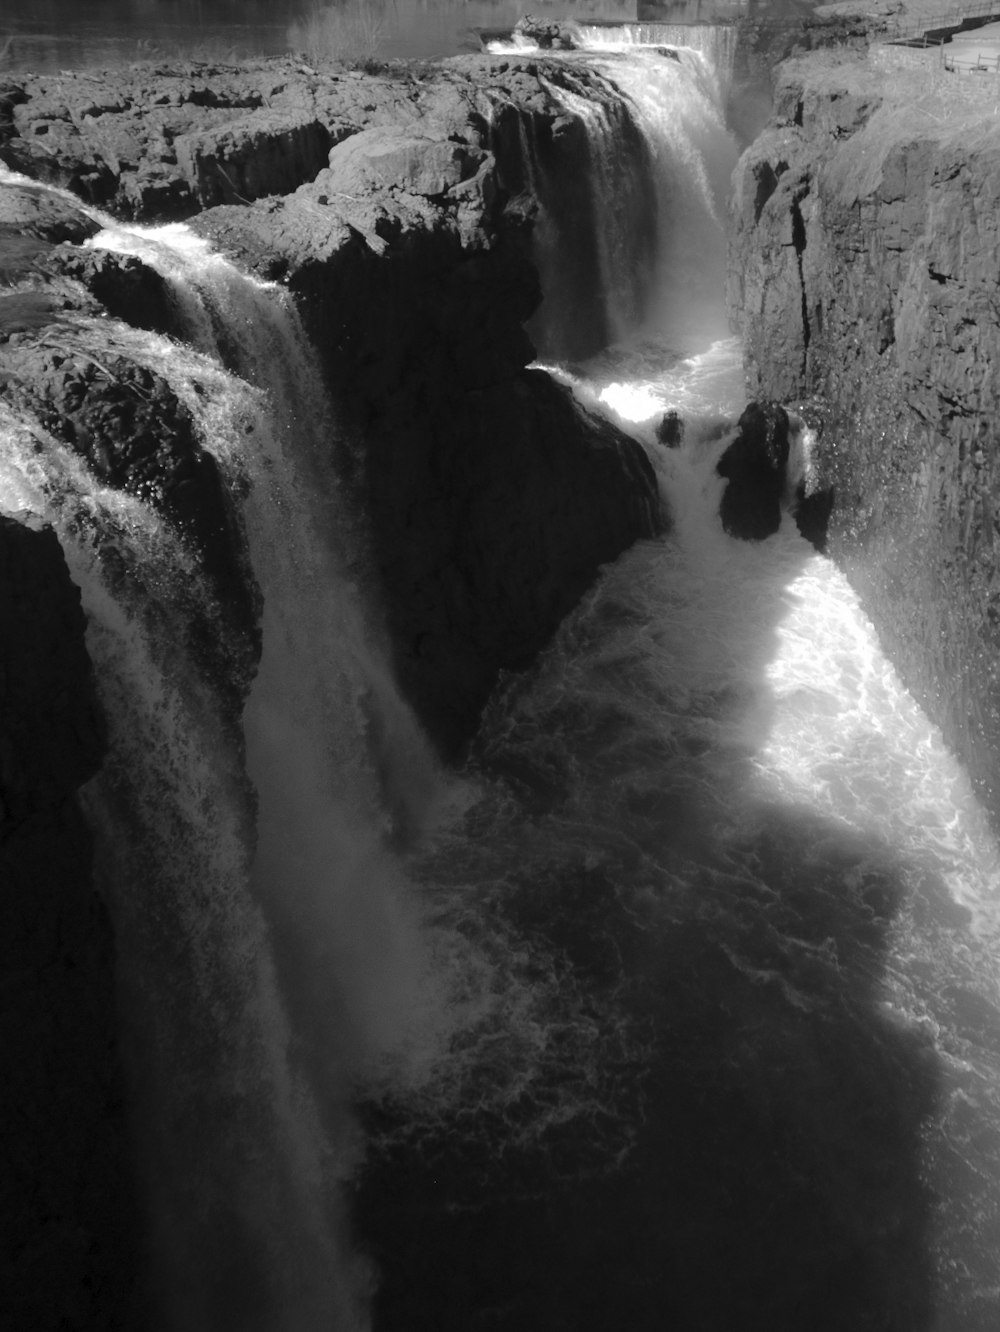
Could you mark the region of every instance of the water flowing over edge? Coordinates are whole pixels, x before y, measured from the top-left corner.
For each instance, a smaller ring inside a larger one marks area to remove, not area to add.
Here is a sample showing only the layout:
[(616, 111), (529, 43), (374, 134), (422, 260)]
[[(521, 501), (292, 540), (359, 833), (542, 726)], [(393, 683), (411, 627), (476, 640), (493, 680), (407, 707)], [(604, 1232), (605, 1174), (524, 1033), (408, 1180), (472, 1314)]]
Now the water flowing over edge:
[[(528, 689), (499, 701), (482, 741), (486, 750), (510, 743), (511, 751), (528, 748), (530, 766), (539, 737), (531, 719), (562, 703), (571, 685), (585, 685), (583, 697), (613, 699), (615, 708), (632, 708), (649, 733), (667, 735), (667, 747), (681, 765), (675, 788), (692, 781), (708, 793), (705, 807), (725, 816), (719, 826), (728, 861), (680, 871), (675, 866), (663, 877), (670, 918), (691, 895), (733, 880), (768, 888), (751, 864), (739, 861), (741, 837), (749, 835), (754, 856), (760, 857), (760, 840), (754, 830), (756, 801), (771, 807), (807, 805), (830, 823), (887, 843), (886, 864), (902, 856), (902, 870), (857, 857), (843, 870), (838, 887), (864, 895), (880, 877), (902, 884), (907, 907), (893, 919), (886, 975), (878, 998), (890, 1020), (925, 1035), (944, 1062), (947, 1088), (937, 1118), (928, 1117), (925, 1167), (943, 1197), (940, 1225), (945, 1237), (944, 1276), (965, 1300), (961, 1267), (975, 1271), (979, 1283), (987, 1270), (995, 1217), (996, 1135), (988, 1129), (996, 1107), (997, 1071), (989, 1030), (996, 1007), (996, 976), (991, 960), (997, 935), (997, 851), (964, 778), (887, 667), (849, 589), (828, 563), (804, 554), (789, 530), (754, 552), (722, 536), (714, 519), (719, 487), (711, 465), (723, 443), (691, 430), (686, 448), (677, 455), (657, 450), (647, 430), (649, 447), (661, 471), (665, 495), (677, 518), (675, 534), (666, 546), (644, 546), (609, 573), (596, 594), (569, 623)], [(347, 1116), (341, 1157), (331, 1170), (324, 1158), (324, 1119), (332, 1114), (327, 1096), (320, 1111), (288, 1052), (290, 1038), (284, 1000), (279, 999), (262, 915), (252, 901), (232, 908), (232, 898), (244, 892), (247, 874), (255, 874), (260, 897), (284, 877), (289, 859), (306, 861), (295, 868), (296, 883), (301, 883), (309, 943), (325, 949), (331, 935), (358, 934), (362, 940), (359, 954), (342, 953), (330, 966), (338, 986), (353, 997), (346, 1032), (333, 1033), (329, 1087), (344, 1087), (343, 1072), (368, 1083), (367, 1094), (401, 1098), (417, 1124), (449, 1123), (450, 1107), (466, 1104), (483, 1088), (478, 1079), (483, 1067), (501, 1076), (486, 1088), (486, 1101), (509, 1098), (517, 1077), (510, 1075), (513, 1040), (485, 1057), (473, 1034), (468, 1060), (455, 1059), (464, 1032), (481, 1030), (468, 1015), (484, 1004), (491, 1014), (491, 1041), (514, 1010), (527, 1019), (517, 1034), (531, 1050), (518, 1055), (520, 1076), (534, 1073), (540, 1050), (551, 1049), (556, 1024), (548, 1010), (549, 1032), (536, 1019), (547, 1010), (536, 998), (544, 990), (559, 1013), (575, 1011), (567, 997), (576, 980), (554, 948), (538, 954), (549, 968), (546, 981), (516, 1009), (525, 994), (511, 985), (500, 1003), (492, 992), (493, 980), (509, 963), (512, 975), (533, 969), (515, 929), (484, 929), (482, 917), (474, 922), (466, 897), (455, 926), (455, 906), (444, 905), (440, 919), (446, 923), (427, 957), (426, 910), (406, 901), (414, 882), (381, 844), (386, 827), (401, 816), (431, 828), (436, 820), (421, 804), (430, 771), (405, 714), (398, 713), (369, 642), (366, 615), (352, 593), (336, 596), (328, 620), (337, 627), (336, 647), (320, 647), (319, 661), (338, 661), (337, 707), (321, 698), (318, 715), (311, 712), (312, 685), (297, 683), (289, 711), (282, 696), (292, 666), (302, 661), (302, 640), (294, 640), (295, 628), (270, 619), (264, 632), (279, 646), (276, 653), (265, 652), (260, 703), (252, 705), (248, 746), (263, 810), (264, 850), (256, 872), (247, 870), (246, 820), (250, 806), (242, 777), (223, 761), (215, 737), (178, 756), (170, 752), (177, 725), (193, 734), (205, 726), (206, 704), (199, 700), (200, 682), (183, 678), (174, 688), (162, 685), (161, 645), (104, 596), (103, 575), (85, 541), (74, 566), (92, 585), (89, 604), (95, 653), (111, 665), (104, 675), (115, 710), (132, 721), (132, 733), (157, 739), (137, 747), (156, 754), (166, 771), (176, 770), (179, 810), (165, 850), (152, 861), (176, 861), (184, 836), (177, 829), (200, 828), (207, 807), (232, 810), (231, 818), (210, 829), (209, 861), (215, 883), (237, 882), (233, 892), (223, 892), (224, 910), (211, 907), (203, 882), (193, 900), (190, 895), (199, 873), (180, 862), (177, 881), (167, 878), (161, 898), (176, 903), (178, 937), (195, 941), (189, 958), (199, 1005), (206, 1003), (242, 1032), (248, 1011), (256, 1015), (237, 1047), (255, 1072), (245, 1113), (254, 1121), (260, 1085), (268, 1085), (268, 1134), (283, 1145), (274, 1157), (290, 1161), (287, 1212), (279, 1206), (276, 1216), (299, 1216), (290, 1233), (309, 1236), (307, 1244), (270, 1233), (273, 1219), (253, 1219), (266, 1235), (252, 1241), (279, 1252), (280, 1285), (260, 1326), (308, 1327), (337, 1307), (338, 1326), (362, 1317), (354, 1304), (356, 1294), (316, 1289), (302, 1268), (353, 1265), (328, 1237), (337, 1231), (336, 1207), (322, 1183), (352, 1170), (358, 1146)], [(247, 356), (257, 363), (258, 393), (224, 373), (204, 354), (210, 350), (209, 319), (192, 338), (203, 345), (201, 357), (126, 330), (115, 331), (123, 348), (168, 372), (172, 383), (204, 422), (204, 434), (241, 488), (250, 483), (251, 503), (243, 518), (279, 597), (286, 577), (305, 575), (305, 591), (327, 590), (344, 579), (340, 550), (316, 550), (317, 532), (325, 529), (330, 509), (304, 523), (305, 548), (294, 551), (292, 572), (279, 569), (286, 536), (266, 527), (275, 515), (310, 513), (315, 497), (294, 473), (275, 484), (274, 472), (282, 466), (286, 426), (273, 422), (273, 402), (286, 391), (268, 383), (272, 365), (302, 401), (301, 367), (309, 358), (294, 330), (271, 331), (265, 348)], [(150, 522), (142, 507), (117, 496), (92, 497), (92, 483), (68, 464), (54, 491), (50, 477), (38, 478), (32, 423), (12, 422), (8, 425), (25, 458), (10, 485), (18, 502), (53, 504), (72, 509), (66, 539), (79, 543), (85, 509), (100, 511), (100, 525), (127, 530), (126, 544), (139, 543), (147, 579), (170, 589), (179, 568), (198, 581), (184, 552)], [(428, 864), (417, 873), (428, 902), (457, 902), (463, 864), (484, 873), (456, 818), (469, 803), (503, 845), (502, 825), (523, 828), (523, 807), (502, 782), (497, 788), (488, 773), (474, 772), (455, 792), (451, 816), (445, 809)], [(780, 966), (762, 966), (760, 957), (731, 946), (732, 967), (764, 992), (774, 988), (791, 1011), (810, 1011), (819, 1001)], [(745, 669), (761, 618), (772, 616), (775, 596), (784, 613), (773, 629), (780, 651), (765, 667), (765, 686)], [(329, 934), (313, 930), (318, 913), (326, 919), (323, 882), (330, 860), (348, 867), (346, 895), (335, 911)], [(300, 837), (311, 838), (316, 815), (298, 823), (316, 790), (324, 791), (323, 811), (338, 807), (335, 834), (301, 855)], [(595, 864), (602, 860), (584, 764), (582, 793), (570, 783), (572, 809), (564, 826), (587, 827)], [(633, 769), (625, 788), (665, 786), (661, 751), (654, 769), (622, 743), (621, 762)], [(221, 274), (222, 296), (216, 276), (199, 279), (231, 319), (233, 302), (246, 298), (245, 278)], [(365, 939), (398, 932), (403, 936), (375, 980), (367, 973)], [(831, 973), (846, 968), (826, 942), (793, 940), (780, 944), (779, 953), (807, 953)], [(322, 755), (301, 764), (319, 716), (326, 734), (340, 730), (333, 773)], [(231, 982), (212, 975), (219, 952), (251, 960), (251, 985), (241, 965)], [(302, 946), (301, 923), (293, 919), (276, 926), (278, 955)], [(443, 998), (437, 989), (444, 955), (453, 947), (458, 960), (455, 991)], [(244, 440), (247, 432), (263, 439), (261, 474), (249, 477)], [(212, 1325), (202, 1299), (181, 1308), (178, 1326)], [(478, 909), (506, 891), (502, 876), (486, 876), (477, 895)], [(495, 948), (509, 955), (502, 965), (467, 944), (485, 934), (500, 941)], [(666, 405), (675, 401), (673, 384), (660, 382), (647, 389), (649, 400)], [(368, 743), (373, 732), (403, 737), (375, 759)], [(558, 1097), (546, 1112), (554, 1123), (577, 1109)], [(633, 1033), (625, 1033), (620, 1046), (632, 1060), (645, 1053)], [(433, 1015), (427, 1024), (403, 1022), (407, 1034), (400, 1039), (400, 1022), (415, 1009)], [(310, 1041), (329, 1055), (328, 1032), (322, 1020)], [(276, 293), (267, 295), (267, 308), (279, 321), (288, 318)], [(161, 832), (144, 821), (139, 842), (154, 847)], [(247, 1076), (237, 1057), (220, 1076), (238, 1081)], [(322, 1006), (311, 989), (297, 1006), (301, 1014)], [(308, 645), (324, 644), (325, 625), (309, 625)], [(570, 1071), (554, 1058), (547, 1071), (554, 1085)], [(204, 911), (220, 934), (199, 937)], [(148, 871), (146, 865), (117, 871), (119, 876), (138, 879)], [(354, 833), (359, 809), (369, 829), (357, 844)], [(614, 622), (622, 605), (632, 607), (619, 635)], [(245, 1184), (249, 1194), (272, 1193), (276, 1185)], [(447, 847), (450, 869), (443, 871), (434, 845)], [(370, 883), (379, 883), (379, 907), (366, 901)], [(429, 1074), (439, 1056), (445, 1060), (443, 1081)], [(526, 740), (517, 734), (519, 711), (528, 716)], [(419, 809), (401, 812), (401, 804), (420, 793)], [(664, 549), (677, 559), (679, 571), (665, 568)], [(217, 1048), (198, 1050), (197, 1060), (215, 1059)], [(142, 807), (127, 813), (126, 819), (149, 819)], [(98, 794), (92, 807), (99, 823), (103, 798)], [(388, 978), (392, 992), (385, 1007), (382, 983)], [(456, 994), (466, 1006), (464, 1016), (456, 1018)], [(318, 465), (305, 445), (305, 469)], [(949, 911), (949, 901), (957, 902), (969, 915)], [(116, 684), (137, 670), (138, 683)], [(678, 852), (657, 848), (660, 861)], [(273, 798), (276, 814), (268, 817), (265, 806)], [(293, 1265), (288, 1253), (297, 1247), (300, 1261)], [(275, 345), (292, 350), (275, 359)], [(643, 689), (634, 688), (638, 675), (648, 680)], [(575, 1096), (586, 1079), (569, 1084)], [(189, 290), (191, 271), (178, 282)], [(255, 1121), (247, 1128), (250, 1135), (261, 1131)], [(213, 263), (202, 249), (198, 263)], [(161, 948), (162, 935), (145, 947)], [(253, 495), (266, 501), (253, 511)], [(540, 849), (540, 865), (553, 853)], [(207, 854), (200, 841), (196, 856)], [(444, 1013), (444, 1035), (437, 1024)]]

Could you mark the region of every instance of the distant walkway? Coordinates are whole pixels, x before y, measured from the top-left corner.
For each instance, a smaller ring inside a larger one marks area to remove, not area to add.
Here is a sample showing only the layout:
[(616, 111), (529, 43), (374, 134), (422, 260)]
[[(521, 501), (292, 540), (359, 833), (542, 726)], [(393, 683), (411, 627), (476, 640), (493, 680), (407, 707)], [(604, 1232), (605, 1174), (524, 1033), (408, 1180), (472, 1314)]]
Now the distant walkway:
[(882, 40), (892, 42), (904, 42), (915, 45), (936, 44), (955, 33), (981, 26), (992, 19), (1000, 20), (1000, 0), (981, 0), (976, 4), (958, 6), (949, 10), (917, 17), (904, 14), (898, 23), (889, 22)]

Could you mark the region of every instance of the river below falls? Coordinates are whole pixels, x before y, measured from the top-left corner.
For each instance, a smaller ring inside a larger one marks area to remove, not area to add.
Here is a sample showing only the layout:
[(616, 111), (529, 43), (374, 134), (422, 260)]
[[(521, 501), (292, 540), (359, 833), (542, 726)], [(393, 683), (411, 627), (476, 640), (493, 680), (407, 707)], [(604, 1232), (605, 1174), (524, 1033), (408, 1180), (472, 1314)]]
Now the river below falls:
[[(251, 837), (249, 803), (182, 687), (156, 664), (188, 606), (168, 537), (136, 501), (103, 493), (31, 421), (9, 423), (3, 507), (52, 509), (91, 620), (89, 641), (127, 780), (143, 867), (118, 872), (117, 936), (143, 945), (120, 964), (150, 1015), (135, 1042), (153, 1176), (165, 1199), (158, 1221), (177, 1332), (233, 1325), (296, 1332), (365, 1326), (369, 1281), (375, 1332), (995, 1332), (1000, 1301), (1000, 851), (963, 771), (899, 682), (846, 580), (800, 536), (791, 517), (764, 543), (739, 543), (721, 531), (716, 463), (744, 401), (737, 343), (725, 340), (679, 356), (652, 336), (552, 372), (645, 441), (672, 523), (662, 539), (642, 541), (607, 569), (530, 672), (503, 680), (461, 773), (437, 775), (366, 633), (368, 608), (340, 548), (352, 529), (319, 484), (297, 411), (323, 397), (284, 296), (239, 274), (169, 227), (154, 243), (159, 269), (248, 340), (237, 377), (221, 369), (208, 316), (195, 318), (187, 347), (108, 323), (79, 328), (159, 370), (188, 405), (243, 509), (266, 597), (264, 663), (246, 728), (259, 821)], [(122, 550), (173, 596), (157, 635), (111, 599), (89, 528), (122, 532)], [(305, 583), (282, 559), (290, 502), (297, 529), (327, 534), (330, 547)], [(388, 837), (381, 759), (423, 835)], [(680, 448), (659, 446), (653, 426), (668, 406), (687, 423)], [(206, 1288), (185, 1311), (184, 1273), (195, 1271)], [(318, 1278), (302, 1316), (300, 1268)], [(326, 1278), (338, 1263), (350, 1269), (346, 1295)], [(174, 1047), (147, 1034), (175, 1020)], [(210, 794), (191, 807), (192, 771)], [(133, 246), (115, 232), (94, 244)], [(284, 312), (269, 331), (267, 302)]]
[[(365, 1112), (373, 1153), (357, 1199), (361, 1237), (382, 1269), (374, 1322), (381, 1329), (717, 1329), (984, 1332), (996, 1325), (1000, 1205), (1000, 857), (964, 773), (899, 682), (844, 577), (800, 537), (790, 516), (770, 540), (748, 544), (726, 537), (718, 520), (720, 419), (742, 405), (736, 343), (678, 360), (648, 341), (561, 374), (647, 441), (674, 524), (666, 538), (641, 543), (609, 568), (529, 676), (509, 679), (491, 706), (465, 775), (467, 811), (412, 858), (409, 870), (431, 900), (466, 903), (458, 923), (504, 977), (505, 1001), (465, 1052), (455, 1043), (448, 1096), (402, 1103), (374, 1100)], [(688, 425), (680, 450), (656, 445), (651, 428), (665, 406), (680, 407)]]

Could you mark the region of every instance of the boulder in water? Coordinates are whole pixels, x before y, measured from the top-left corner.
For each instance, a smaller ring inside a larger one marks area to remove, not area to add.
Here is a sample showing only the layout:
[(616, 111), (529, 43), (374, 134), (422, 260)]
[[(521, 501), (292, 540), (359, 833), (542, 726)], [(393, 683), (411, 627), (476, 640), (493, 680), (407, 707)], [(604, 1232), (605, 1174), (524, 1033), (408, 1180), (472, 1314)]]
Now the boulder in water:
[(737, 437), (724, 452), (717, 465), (717, 472), (729, 481), (722, 498), (720, 512), (724, 529), (732, 536), (746, 540), (763, 540), (778, 530), (781, 520), (781, 506), (786, 487), (789, 447), (790, 422), (788, 414), (780, 404), (773, 402), (750, 402), (739, 419)]
[(670, 409), (662, 417), (656, 428), (656, 437), (658, 442), (669, 448), (678, 448), (683, 444), (685, 430), (684, 421), (676, 409)]
[(573, 49), (575, 45), (571, 34), (560, 22), (547, 22), (529, 14), (519, 19), (513, 28), (514, 33), (534, 41), (543, 49)]

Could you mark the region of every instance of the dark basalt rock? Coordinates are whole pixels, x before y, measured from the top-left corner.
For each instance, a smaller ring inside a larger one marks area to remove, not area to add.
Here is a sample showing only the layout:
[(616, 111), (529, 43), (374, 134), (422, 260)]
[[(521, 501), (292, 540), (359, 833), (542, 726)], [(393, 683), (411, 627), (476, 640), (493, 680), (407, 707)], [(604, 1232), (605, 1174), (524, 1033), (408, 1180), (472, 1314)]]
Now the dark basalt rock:
[[(0, 89), (0, 161), (126, 218), (160, 221), (184, 216), (257, 275), (282, 280), (295, 297), (338, 411), (329, 443), (361, 519), (348, 544), (355, 568), (381, 600), (402, 685), (441, 751), (461, 753), (500, 670), (526, 666), (605, 562), (660, 524), (654, 477), (638, 443), (586, 413), (544, 374), (525, 370), (535, 351), (524, 326), (541, 299), (530, 234), (538, 208), (521, 153), (524, 114), (541, 142), (574, 136), (537, 53), (530, 61), (471, 59), (364, 75), (334, 65), (317, 71), (296, 60), (252, 61), (237, 68), (129, 69), (83, 75), (25, 76)], [(37, 779), (59, 814), (40, 818), (24, 858), (48, 856), (13, 897), (0, 877), (0, 905), (17, 915), (17, 928), (0, 930), (5, 970), (15, 988), (33, 959), (35, 913), (45, 917), (39, 984), (23, 992), (28, 1049), (20, 1049), (20, 999), (7, 1063), (23, 1061), (32, 1090), (10, 1080), (8, 1199), (26, 1224), (15, 1282), (11, 1327), (147, 1328), (129, 1309), (136, 1227), (126, 1198), (118, 1207), (125, 1138), (112, 1068), (113, 1024), (103, 1006), (111, 990), (110, 941), (100, 912), (68, 928), (89, 911), (89, 844), (66, 787), (43, 763)], [(45, 196), (30, 190), (18, 196), (19, 217), (0, 225), (0, 308), (4, 398), (81, 456), (101, 480), (150, 503), (187, 536), (218, 596), (211, 621), (193, 595), (188, 640), (165, 644), (228, 680), (233, 725), (255, 662), (258, 601), (243, 562), (243, 540), (188, 413), (165, 381), (99, 338), (100, 314), (163, 333), (179, 333), (164, 285), (139, 262), (78, 248), (97, 227), (70, 204), (45, 214)], [(80, 608), (41, 580), (17, 591), (13, 619), (0, 625), (0, 764), (4, 805), (19, 810), (17, 830), (2, 824), (3, 848), (32, 821), (27, 786), (7, 780), (10, 681), (37, 678), (37, 694), (11, 702), (34, 722), (69, 695), (41, 658), (82, 646)], [(73, 1089), (34, 1130), (32, 1109), (55, 1090), (37, 1055)], [(28, 626), (49, 626), (48, 611), (61, 620), (44, 652), (30, 647)], [(79, 1217), (90, 1206), (113, 1210), (122, 1233)], [(67, 1038), (48, 1045), (28, 1018), (36, 1011)], [(37, 539), (40, 567), (59, 553), (54, 536)], [(114, 577), (112, 544), (97, 551)], [(137, 598), (132, 570), (122, 570), (122, 584)], [(109, 1293), (105, 1277), (121, 1271), (121, 1288)], [(77, 974), (82, 989), (71, 990), (60, 970)], [(96, 1045), (103, 1072), (89, 1076)]]
[(670, 448), (679, 448), (683, 443), (685, 431), (684, 420), (674, 408), (664, 414), (656, 428), (656, 437), (659, 443)]
[(244, 545), (238, 523), (226, 500), (215, 460), (198, 443), (191, 414), (164, 380), (150, 370), (110, 351), (98, 358), (82, 345), (73, 329), (53, 329), (36, 338), (8, 343), (0, 380), (9, 403), (30, 413), (43, 427), (83, 457), (100, 482), (140, 498), (162, 512), (199, 552), (201, 565), (214, 592), (215, 623), (191, 620), (192, 646), (209, 661), (216, 680), (232, 693), (235, 715), (254, 671), (259, 639), (257, 590), (245, 562)]
[[(653, 471), (640, 445), (606, 421), (581, 409), (570, 392), (541, 371), (523, 371), (513, 381), (474, 390), (455, 402), (452, 429), (429, 445), (401, 422), (389, 424), (374, 453), (368, 483), (374, 549), (387, 592), (387, 610), (401, 684), (447, 755), (456, 755), (471, 736), (500, 671), (526, 668), (591, 583), (600, 564), (613, 560), (639, 536), (653, 536), (663, 528)], [(388, 465), (392, 453), (407, 460), (404, 466)]]
[(543, 49), (573, 49), (575, 44), (571, 27), (565, 26), (558, 22), (547, 22), (527, 13), (519, 19), (514, 27), (513, 32), (534, 41)]
[(892, 49), (867, 60), (840, 54), (793, 60), (778, 70), (774, 120), (744, 155), (735, 173), (729, 290), (731, 309), (744, 334), (748, 380), (755, 395), (796, 403), (819, 432), (812, 460), (813, 485), (830, 497), (827, 551), (848, 575), (903, 680), (967, 765), (994, 820), (1000, 825), (1000, 456), (996, 444), (1000, 311), (996, 297), (997, 218), (1000, 214), (1000, 130), (984, 82), (972, 75), (928, 81), (926, 68), (884, 67)]
[(0, 192), (0, 235), (7, 233), (18, 236), (26, 236), (51, 243), (70, 242), (78, 245), (99, 231), (101, 226), (70, 201), (34, 185), (4, 184)]
[(118, 1057), (110, 927), (104, 906), (91, 884), (91, 840), (76, 803), (75, 792), (97, 769), (103, 756), (105, 727), (97, 704), (84, 639), (84, 616), (55, 533), (30, 514), (0, 517), (0, 720), (0, 982), (4, 995), (3, 1076), (0, 1080), (0, 1234), (0, 1322), (11, 1328), (87, 1327), (102, 1332), (145, 1325), (136, 1302), (139, 1219), (124, 1121), (123, 1079)]
[(50, 255), (46, 266), (49, 270), (80, 282), (110, 316), (134, 327), (176, 337), (180, 336), (182, 328), (168, 285), (159, 273), (135, 256), (106, 251), (60, 246)]
[(782, 500), (785, 493), (789, 455), (789, 417), (784, 408), (775, 402), (751, 402), (739, 418), (737, 439), (725, 450), (717, 465), (717, 472), (729, 482), (722, 496), (720, 512), (724, 529), (731, 535), (746, 540), (763, 540), (780, 528)]

